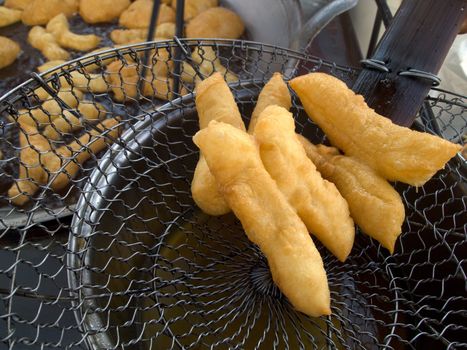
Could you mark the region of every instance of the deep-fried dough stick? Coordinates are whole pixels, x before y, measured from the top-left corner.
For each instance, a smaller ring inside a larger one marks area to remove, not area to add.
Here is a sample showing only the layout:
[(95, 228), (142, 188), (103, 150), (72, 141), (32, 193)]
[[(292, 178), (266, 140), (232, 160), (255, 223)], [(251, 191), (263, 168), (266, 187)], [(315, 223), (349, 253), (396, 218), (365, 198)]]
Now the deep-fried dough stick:
[(10, 8), (14, 9), (23, 10), (31, 3), (35, 0), (5, 0), (4, 2), (4, 6)]
[(385, 178), (391, 181), (400, 181), (415, 186), (421, 186), (427, 181), (451, 159), (460, 150), (460, 146), (433, 135), (415, 131), (394, 124), (388, 119), (378, 114), (367, 105), (361, 95), (357, 95), (338, 79), (323, 73), (311, 73), (297, 78), (290, 81), (290, 85), (298, 95), (309, 117), (320, 126), (334, 145), (349, 155), (359, 158), (374, 169)]
[(66, 62), (65, 60), (50, 60), (52, 61), (48, 61), (41, 65), (37, 67), (37, 71), (41, 73), (51, 69), (62, 64)]
[(0, 36), (0, 69), (1, 69), (8, 66), (14, 62), (18, 56), (21, 50), (19, 44), (12, 40), (6, 37), (2, 36)]
[(212, 7), (200, 13), (189, 22), (186, 27), (186, 36), (190, 38), (214, 38), (237, 39), (243, 34), (245, 27), (241, 18), (235, 12), (223, 7)]
[(306, 225), (309, 231), (314, 235), (341, 261), (345, 261), (353, 246), (355, 231), (353, 220), (351, 219), (348, 205), (337, 189), (334, 184), (323, 179), (313, 163), (307, 156), (303, 147), (295, 134), (295, 124), (292, 114), (282, 107), (274, 106), (269, 106), (260, 115), (253, 134), (259, 143), (261, 159), (267, 171), (276, 182), (281, 191)]
[(304, 147), (308, 157), (312, 160), (323, 177), (334, 183), (343, 197), (347, 200), (352, 218), (364, 232), (378, 241), (393, 254), (396, 240), (401, 233), (401, 229), (405, 216), (404, 206), (400, 196), (391, 185), (371, 168), (355, 158), (341, 155), (337, 149), (322, 145), (316, 146), (312, 144), (300, 134), (299, 139)]
[[(67, 186), (71, 179), (74, 178), (80, 169), (80, 165), (89, 159), (93, 155), (104, 149), (111, 141), (104, 136), (99, 135), (97, 131), (93, 130), (79, 138), (78, 141), (74, 141), (67, 145), (62, 146), (58, 148), (53, 152), (48, 152), (44, 159), (44, 166), (49, 173), (50, 178), (54, 178), (51, 184), (51, 188), (55, 191), (62, 189)], [(114, 127), (119, 123), (119, 117), (105, 120), (96, 126), (101, 130), (104, 131)], [(115, 128), (107, 133), (106, 135), (116, 138), (120, 132), (119, 128)], [(75, 158), (68, 162), (68, 161), (71, 157)]]
[(284, 108), (287, 110), (289, 110), (291, 106), (291, 98), (289, 90), (280, 73), (274, 73), (272, 77), (260, 92), (257, 103), (253, 112), (251, 118), (248, 129), (248, 131), (251, 135), (253, 133), (255, 126), (260, 115), (268, 106), (276, 105)]
[(102, 74), (91, 74), (93, 73), (84, 74), (77, 71), (72, 71), (70, 74), (73, 85), (77, 88), (85, 92), (87, 91), (95, 93), (102, 93), (111, 89), (108, 84), (105, 80)]
[[(111, 40), (116, 44), (124, 44), (138, 42), (142, 42), (146, 41), (148, 33), (148, 28), (139, 29), (116, 29), (111, 32), (110, 35)], [(172, 38), (175, 34), (175, 23), (170, 23), (168, 22), (157, 25), (155, 33), (153, 40), (160, 41)]]
[(67, 60), (70, 56), (68, 52), (60, 47), (56, 41), (53, 35), (49, 33), (42, 27), (38, 26), (34, 26), (28, 33), (28, 42), (35, 48), (41, 51), (42, 54), (49, 60)]
[[(20, 135), (20, 144), (22, 148), (20, 153), (21, 161), (26, 167), (20, 165), (19, 180), (8, 190), (8, 195), (12, 202), (17, 205), (24, 205), (37, 190), (39, 185), (45, 185), (49, 180), (49, 176), (57, 176), (50, 185), (53, 190), (59, 190), (65, 187), (80, 169), (80, 165), (90, 158), (92, 153), (96, 153), (104, 149), (106, 145), (111, 143), (111, 140), (101, 136), (94, 130), (81, 136), (78, 141), (74, 141), (67, 145), (60, 147), (54, 151), (50, 151), (50, 144), (47, 139), (38, 133), (37, 129), (28, 125), (21, 125), (23, 131)], [(101, 130), (107, 130), (117, 125), (120, 118), (107, 119), (96, 126)], [(118, 136), (120, 130), (116, 128), (105, 134), (115, 138)], [(67, 163), (67, 158), (75, 157), (74, 159)], [(81, 145), (85, 145), (84, 149)]]
[[(232, 125), (239, 129), (244, 131), (245, 127), (231, 91), (220, 73), (215, 73), (210, 77), (198, 84), (196, 88), (196, 106), (199, 119), (200, 129), (206, 128), (211, 120), (221, 121)], [(194, 175), (191, 186), (192, 196), (197, 205), (205, 212), (211, 215), (222, 215), (228, 213), (230, 209), (223, 197), (219, 192), (214, 178), (210, 172), (202, 153), (195, 169)]]
[(86, 34), (84, 35), (76, 34), (70, 31), (68, 21), (65, 15), (62, 13), (56, 16), (49, 21), (46, 27), (47, 31), (52, 34), (60, 46), (68, 48), (79, 51), (88, 51), (93, 49), (97, 47), (101, 40), (99, 36), (92, 34)]
[(8, 195), (12, 203), (19, 206), (24, 204), (29, 201), (31, 196), (37, 191), (39, 185), (45, 181), (46, 174), (42, 165), (42, 160), (45, 155), (51, 148), (49, 141), (39, 133), (35, 127), (25, 124), (20, 124), (19, 144), (20, 146), (20, 158), (19, 177), (9, 190)]
[[(230, 71), (225, 67), (222, 64), (215, 51), (210, 47), (201, 47), (203, 48), (198, 48), (193, 51), (192, 56), (193, 61), (198, 65), (198, 69), (201, 74), (205, 77), (211, 76), (214, 72), (218, 72), (222, 74), (227, 82), (233, 82), (238, 81), (237, 75)], [(183, 70), (181, 76), (182, 80), (188, 83), (198, 83), (200, 78), (197, 76), (195, 71), (191, 65), (186, 62), (183, 62)]]
[[(134, 62), (130, 62), (129, 64), (125, 64), (121, 61), (115, 61), (108, 65), (106, 73), (110, 82), (110, 87), (114, 94), (114, 99), (119, 102), (138, 97), (138, 86), (140, 79), (140, 75), (143, 70), (141, 66)], [(173, 83), (172, 79), (169, 79), (164, 76), (160, 77), (155, 76), (153, 72), (158, 70), (162, 65), (167, 65), (159, 61), (153, 68), (152, 72), (148, 72), (143, 83), (142, 94), (145, 96), (153, 96), (165, 100), (171, 99), (173, 96), (173, 91), (172, 89)], [(161, 66), (157, 66), (160, 62)]]
[(21, 20), (21, 11), (14, 9), (9, 8), (2, 6), (0, 6), (0, 27), (8, 26)]
[(305, 226), (265, 169), (261, 161), (257, 147), (253, 139), (247, 133), (227, 124), (213, 121), (208, 127), (198, 132), (194, 137), (194, 141), (203, 153), (225, 199), (241, 222), (250, 240), (258, 245), (267, 258), (273, 279), (284, 294), (296, 309), (314, 317), (330, 314), (330, 293), (322, 260)]
[[(80, 118), (79, 118), (69, 111), (65, 110), (62, 115), (52, 120), (44, 129), (42, 133), (47, 139), (56, 140), (61, 139), (63, 135), (80, 129), (84, 126)], [(105, 116), (106, 109), (101, 104), (88, 101), (83, 101), (78, 104), (77, 111), (83, 118), (90, 122), (97, 122)]]
[(70, 16), (78, 11), (79, 4), (79, 0), (33, 0), (25, 7), (22, 13), (22, 19), (23, 23), (29, 26), (36, 25), (44, 25), (48, 23), (50, 19), (54, 17), (58, 14), (63, 13), (67, 16)]
[[(119, 21), (119, 25), (128, 28), (148, 28), (150, 23), (150, 17), (152, 9), (153, 4), (153, 0), (135, 0), (120, 16)], [(157, 25), (168, 22), (173, 23), (175, 22), (175, 11), (170, 7), (162, 3), (159, 8), (159, 12), (157, 20)]]

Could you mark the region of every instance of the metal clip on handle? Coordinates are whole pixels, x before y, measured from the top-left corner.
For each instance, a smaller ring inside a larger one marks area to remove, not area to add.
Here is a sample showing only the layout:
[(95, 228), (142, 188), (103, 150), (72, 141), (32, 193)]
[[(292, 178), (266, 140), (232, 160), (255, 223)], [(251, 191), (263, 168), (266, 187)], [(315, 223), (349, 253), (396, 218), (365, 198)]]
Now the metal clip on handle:
[(447, 1), (431, 0), (404, 0), (371, 58), (361, 61), (364, 69), (353, 86), (355, 92), (363, 95), (368, 105), (381, 114), (390, 118), (394, 123), (405, 126), (410, 126), (416, 117), (430, 88), (440, 84), (440, 79), (436, 76), (458, 32), (465, 17), (466, 0), (451, 0)]

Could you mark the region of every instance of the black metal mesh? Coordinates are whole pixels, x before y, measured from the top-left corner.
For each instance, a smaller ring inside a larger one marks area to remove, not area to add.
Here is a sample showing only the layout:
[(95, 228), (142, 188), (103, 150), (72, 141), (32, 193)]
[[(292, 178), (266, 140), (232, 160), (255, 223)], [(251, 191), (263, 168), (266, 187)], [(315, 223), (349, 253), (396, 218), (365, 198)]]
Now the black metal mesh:
[[(156, 86), (157, 91), (143, 92), (159, 76), (151, 73), (153, 66), (172, 71), (174, 42), (131, 46), (75, 61), (41, 77), (56, 90), (60, 83), (77, 98), (102, 106), (102, 119), (121, 118), (111, 131), (103, 132), (92, 119), (84, 121), (79, 106), (59, 105), (58, 115), (71, 106), (70, 124), (76, 115), (81, 125), (64, 133), (63, 137), (48, 138), (52, 150), (39, 151), (38, 162), (23, 164), (31, 176), (52, 151), (62, 161), (58, 170), (37, 181), (38, 190), (24, 205), (14, 205), (7, 191), (18, 177), (20, 162), (20, 132), (27, 133), (34, 144), (30, 129), (21, 131), (17, 119), (20, 114), (27, 115), (41, 106), (37, 91), (41, 79), (28, 81), (0, 101), (2, 125), (0, 201), (0, 347), (13, 349), (34, 348), (55, 348), (260, 349), (421, 349), (453, 349), (467, 346), (466, 305), (466, 216), (465, 159), (458, 156), (424, 186), (418, 189), (395, 183), (405, 202), (407, 217), (393, 256), (365, 235), (358, 232), (352, 254), (345, 263), (340, 263), (317, 242), (318, 248), (323, 257), (331, 291), (332, 316), (313, 319), (296, 312), (271, 281), (266, 261), (260, 251), (248, 241), (239, 223), (232, 214), (221, 217), (209, 217), (196, 208), (190, 195), (190, 184), (199, 152), (190, 139), (199, 128), (192, 93), (193, 86), (185, 75), (179, 93)], [(220, 64), (239, 77), (229, 76), (242, 114), (247, 122), (261, 88), (274, 71), (282, 71), (288, 79), (295, 74), (318, 70), (328, 72), (351, 84), (359, 71), (267, 45), (231, 41), (205, 43), (186, 41), (189, 48), (204, 47), (209, 64), (198, 70), (221, 69)], [(415, 127), (463, 143), (467, 127), (464, 97), (441, 91), (431, 91)], [(297, 123), (297, 130), (316, 142), (325, 141), (324, 134), (307, 118), (295, 97), (293, 107)], [(85, 140), (85, 134), (94, 134), (65, 156), (56, 150), (74, 141)], [(65, 187), (53, 191), (54, 183), (64, 170), (68, 174)], [(39, 129), (42, 133), (55, 116), (47, 112)], [(91, 144), (103, 139), (110, 147), (97, 148)], [(219, 61), (208, 60), (209, 48), (213, 48)], [(102, 79), (106, 89), (99, 89), (90, 82)], [(84, 74), (84, 82), (73, 77), (76, 71)], [(106, 69), (111, 58), (118, 69)], [(144, 65), (144, 52), (149, 52), (149, 65)], [(194, 78), (196, 73), (181, 64), (190, 74)], [(89, 66), (98, 63), (91, 75)], [(86, 162), (80, 158), (87, 149)], [(144, 74), (146, 83), (137, 78)], [(164, 51), (166, 56), (153, 56)]]

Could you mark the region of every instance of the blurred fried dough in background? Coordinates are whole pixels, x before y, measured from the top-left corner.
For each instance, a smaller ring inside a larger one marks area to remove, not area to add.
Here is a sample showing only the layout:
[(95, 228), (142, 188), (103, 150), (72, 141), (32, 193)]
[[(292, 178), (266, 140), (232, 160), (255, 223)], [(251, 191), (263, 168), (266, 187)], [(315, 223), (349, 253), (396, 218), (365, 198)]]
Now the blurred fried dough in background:
[(41, 51), (42, 54), (49, 60), (68, 60), (70, 56), (69, 52), (60, 47), (52, 34), (47, 32), (43, 27), (37, 26), (33, 26), (30, 30), (28, 34), (28, 41), (31, 46)]
[(50, 19), (61, 13), (65, 14), (68, 17), (72, 15), (78, 11), (78, 0), (34, 0), (26, 6), (22, 14), (22, 19), (23, 23), (30, 26), (37, 25), (43, 25), (47, 24)]
[(190, 38), (214, 38), (237, 39), (243, 34), (245, 28), (242, 19), (234, 12), (228, 9), (220, 7), (214, 7), (202, 12), (189, 22), (186, 27), (186, 36)]
[(89, 51), (97, 47), (102, 39), (98, 36), (93, 34), (86, 34), (84, 35), (76, 34), (70, 31), (68, 21), (66, 16), (62, 13), (50, 19), (46, 27), (46, 30), (53, 35), (58, 44), (63, 47), (78, 51)]
[(14, 9), (23, 10), (31, 3), (35, 0), (5, 0), (4, 2), (4, 6), (10, 8)]
[(12, 9), (2, 6), (0, 6), (0, 27), (4, 27), (20, 21), (21, 19), (21, 14), (22, 12), (20, 10)]
[(21, 50), (19, 44), (14, 41), (6, 37), (2, 36), (0, 36), (0, 69), (8, 66), (14, 62), (18, 56)]
[[(184, 20), (187, 21), (195, 17), (202, 12), (212, 7), (218, 7), (218, 0), (185, 0), (184, 15)], [(176, 6), (177, 0), (172, 0), (171, 3), (172, 8), (176, 10)]]
[[(120, 16), (119, 21), (119, 25), (130, 29), (137, 28), (148, 28), (150, 23), (150, 17), (152, 12), (153, 4), (153, 0), (135, 0)], [(159, 10), (157, 22), (157, 25), (168, 22), (175, 23), (175, 11), (170, 7), (164, 4), (161, 4)]]
[(85, 22), (92, 24), (99, 23), (106, 23), (111, 22), (119, 17), (124, 10), (131, 4), (130, 0), (80, 0), (79, 13)]

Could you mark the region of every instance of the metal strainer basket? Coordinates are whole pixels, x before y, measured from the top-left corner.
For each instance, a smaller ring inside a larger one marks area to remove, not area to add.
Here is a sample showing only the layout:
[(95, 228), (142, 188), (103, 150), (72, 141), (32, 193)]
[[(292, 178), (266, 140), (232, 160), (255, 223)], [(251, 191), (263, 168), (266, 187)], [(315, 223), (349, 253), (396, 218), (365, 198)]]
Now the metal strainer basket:
[[(346, 263), (340, 263), (318, 244), (328, 276), (331, 293), (332, 316), (313, 319), (295, 311), (273, 283), (264, 256), (246, 237), (239, 222), (232, 214), (219, 217), (206, 216), (196, 207), (190, 195), (190, 184), (199, 153), (191, 138), (198, 129), (192, 83), (181, 80), (181, 89), (167, 102), (141, 92), (143, 84), (139, 79), (128, 82), (122, 76), (126, 67), (137, 67), (138, 72), (150, 71), (156, 62), (166, 65), (178, 64), (171, 54), (162, 62), (157, 52), (174, 48), (213, 48), (219, 62), (207, 61), (214, 69), (221, 64), (238, 78), (230, 84), (246, 123), (261, 89), (274, 71), (281, 71), (287, 80), (299, 72), (324, 71), (352, 84), (360, 71), (281, 48), (243, 41), (208, 41), (187, 40), (134, 45), (75, 60), (31, 80), (15, 89), (1, 100), (3, 170), (0, 193), (0, 287), (0, 346), (10, 348), (181, 349), (419, 349), (453, 349), (467, 346), (466, 293), (466, 160), (459, 155), (422, 188), (395, 184), (405, 203), (407, 216), (393, 256), (359, 231), (352, 252)], [(61, 173), (70, 161), (77, 164), (79, 171), (69, 175), (69, 184), (58, 192), (51, 189), (57, 174), (51, 173), (24, 206), (14, 206), (6, 193), (19, 174), (18, 115), (41, 106), (37, 93), (38, 88), (49, 82), (52, 96), (64, 82), (70, 92), (82, 91), (87, 102), (104, 106), (106, 118), (121, 117), (118, 125), (125, 131), (115, 138), (82, 118), (77, 107), (71, 110), (81, 118), (82, 128), (66, 133), (61, 140), (50, 140), (54, 149), (77, 140), (85, 133), (96, 132), (110, 145), (108, 150), (94, 153), (89, 143), (82, 144), (67, 157), (62, 156)], [(440, 90), (432, 90), (413, 127), (463, 144), (467, 125), (465, 97)], [(293, 109), (298, 131), (315, 142), (327, 142), (323, 132), (307, 118), (298, 100), (293, 98)], [(110, 59), (120, 61), (122, 66), (115, 74), (122, 79), (112, 79), (104, 68)], [(123, 87), (124, 100), (114, 101), (115, 81), (133, 86), (131, 91)], [(91, 80), (102, 77), (110, 92), (93, 92)], [(79, 71), (88, 79), (86, 84), (77, 87), (70, 73)], [(91, 153), (84, 163), (79, 163), (78, 153), (86, 149)], [(86, 66), (97, 65), (94, 75), (88, 75)], [(151, 56), (144, 70), (144, 52)]]

